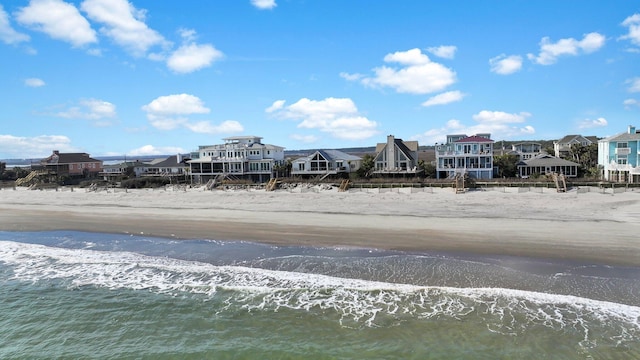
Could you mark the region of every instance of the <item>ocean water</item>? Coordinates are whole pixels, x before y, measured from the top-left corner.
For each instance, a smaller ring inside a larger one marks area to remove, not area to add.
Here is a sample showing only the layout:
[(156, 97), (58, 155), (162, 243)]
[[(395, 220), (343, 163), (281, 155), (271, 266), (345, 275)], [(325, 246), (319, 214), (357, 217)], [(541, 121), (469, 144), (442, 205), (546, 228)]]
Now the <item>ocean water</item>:
[(61, 231), (55, 232), (0, 232), (0, 359), (427, 359), (640, 359), (640, 268), (596, 265), (523, 258), (436, 253), (412, 253), (346, 248), (281, 247), (244, 242), (224, 242), (209, 240), (179, 240), (123, 235)]

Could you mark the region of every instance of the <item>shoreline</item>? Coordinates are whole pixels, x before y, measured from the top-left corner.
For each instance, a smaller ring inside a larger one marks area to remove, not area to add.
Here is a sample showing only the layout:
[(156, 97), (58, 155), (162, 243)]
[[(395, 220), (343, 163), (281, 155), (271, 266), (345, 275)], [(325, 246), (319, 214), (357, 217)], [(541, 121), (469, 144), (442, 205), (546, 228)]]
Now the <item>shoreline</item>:
[(285, 246), (337, 246), (418, 252), (450, 252), (471, 254), (517, 256), (594, 263), (606, 265), (640, 266), (640, 193), (624, 193), (606, 196), (596, 193), (588, 194), (546, 192), (535, 194), (525, 193), (471, 192), (464, 194), (442, 191), (426, 194), (387, 193), (383, 194), (343, 193), (331, 190), (312, 193), (249, 191), (205, 191), (193, 188), (188, 191), (136, 190), (126, 192), (96, 193), (82, 191), (38, 191), (20, 189), (0, 191), (0, 231), (41, 231), (68, 230), (149, 236), (180, 239), (238, 240)]

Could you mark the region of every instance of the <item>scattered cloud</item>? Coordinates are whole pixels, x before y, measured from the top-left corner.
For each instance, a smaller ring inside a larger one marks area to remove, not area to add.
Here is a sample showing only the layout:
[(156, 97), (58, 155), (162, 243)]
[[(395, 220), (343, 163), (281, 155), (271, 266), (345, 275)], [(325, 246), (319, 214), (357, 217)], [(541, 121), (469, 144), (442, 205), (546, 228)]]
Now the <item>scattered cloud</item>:
[(211, 134), (242, 132), (244, 130), (242, 126), (239, 122), (230, 120), (225, 121), (218, 125), (215, 125), (208, 121), (202, 121), (194, 122), (190, 121), (189, 116), (196, 114), (208, 114), (211, 110), (206, 107), (201, 99), (193, 95), (183, 93), (158, 97), (145, 106), (141, 109), (147, 113), (147, 117), (152, 126), (161, 130), (172, 130), (181, 127), (185, 128), (193, 132)]
[(201, 69), (210, 66), (212, 62), (223, 57), (223, 53), (218, 50), (211, 44), (206, 44), (200, 45), (195, 43), (196, 34), (195, 30), (185, 29), (181, 29), (180, 33), (183, 39), (183, 45), (171, 54), (167, 60), (167, 66), (173, 71), (177, 73), (190, 73)]
[(338, 75), (342, 78), (349, 81), (357, 81), (365, 77), (365, 75), (357, 73), (351, 74), (344, 72), (342, 72)]
[(628, 34), (620, 37), (622, 39), (629, 40), (633, 44), (640, 47), (640, 14), (635, 14), (628, 17), (622, 22), (622, 26), (628, 27)]
[(427, 130), (423, 133), (412, 136), (411, 140), (417, 140), (421, 143), (426, 144), (443, 143), (446, 139), (446, 135), (454, 133), (472, 135), (480, 133), (490, 133), (493, 139), (509, 139), (518, 138), (534, 134), (535, 130), (533, 126), (524, 124), (531, 115), (529, 112), (513, 113), (515, 114), (498, 111), (491, 111), (483, 110), (471, 117), (476, 123), (473, 125), (466, 125), (457, 119), (450, 119), (444, 126)]
[(146, 10), (137, 9), (127, 0), (86, 0), (81, 3), (81, 8), (91, 20), (105, 25), (100, 30), (100, 32), (111, 39), (117, 44), (123, 47), (133, 55), (138, 57), (146, 55), (150, 48), (157, 46), (167, 47), (169, 44), (162, 35), (147, 26), (145, 22)]
[(455, 46), (440, 46), (438, 47), (430, 47), (426, 49), (429, 52), (436, 56), (441, 57), (439, 58), (453, 59), (455, 56), (455, 52), (457, 51), (457, 47)]
[(507, 75), (512, 74), (521, 70), (523, 61), (522, 57), (518, 55), (514, 55), (506, 56), (504, 53), (489, 60), (490, 67), (490, 71), (502, 75)]
[(640, 107), (640, 101), (639, 101), (635, 99), (628, 99), (624, 100), (623, 104), (627, 110), (631, 109), (635, 107)]
[(276, 7), (277, 5), (275, 0), (251, 0), (251, 4), (255, 7), (262, 10), (272, 9)]
[(316, 143), (314, 142), (318, 141), (318, 137), (313, 135), (312, 135), (293, 134), (289, 136), (293, 140), (307, 144)]
[(134, 149), (129, 151), (127, 155), (130, 156), (143, 156), (156, 155), (179, 154), (183, 154), (188, 152), (179, 147), (156, 147), (152, 145), (145, 145), (141, 147), (136, 149)]
[(0, 134), (0, 153), (7, 158), (43, 158), (50, 155), (54, 149), (63, 152), (76, 152), (79, 150), (72, 146), (70, 138), (62, 135), (43, 135), (32, 137), (21, 137), (10, 135), (4, 135)]
[(205, 114), (210, 112), (210, 109), (206, 108), (201, 99), (193, 95), (183, 93), (165, 96), (161, 96), (155, 99), (148, 104), (143, 106), (141, 109), (147, 113), (147, 117), (153, 127), (163, 130), (171, 130), (177, 128), (178, 126), (186, 124), (188, 120), (187, 115), (198, 114)]
[(579, 129), (587, 129), (600, 127), (604, 127), (608, 125), (608, 123), (606, 119), (602, 117), (601, 117), (594, 120), (586, 119), (582, 121), (578, 124)]
[(30, 41), (30, 37), (28, 35), (18, 32), (12, 28), (10, 23), (8, 14), (4, 10), (2, 5), (0, 3), (0, 40), (7, 44), (16, 44), (22, 42)]
[(426, 101), (422, 103), (422, 106), (427, 107), (437, 105), (442, 105), (460, 101), (464, 98), (465, 94), (461, 92), (456, 90), (457, 91), (451, 91), (439, 94), (434, 96), (430, 98)]
[(640, 77), (636, 77), (636, 78), (629, 79), (624, 83), (629, 84), (628, 91), (631, 92), (635, 93), (636, 92), (640, 92)]
[(70, 119), (81, 119), (94, 121), (94, 125), (99, 126), (108, 126), (113, 124), (106, 119), (116, 118), (116, 105), (106, 101), (95, 99), (83, 99), (78, 102), (78, 104), (72, 106), (62, 111), (52, 114), (58, 117)]
[(593, 33), (585, 34), (582, 40), (578, 40), (571, 38), (561, 39), (555, 43), (552, 43), (548, 37), (541, 38), (540, 47), (540, 52), (538, 56), (532, 54), (528, 54), (528, 58), (535, 63), (542, 65), (550, 65), (555, 63), (560, 56), (575, 56), (594, 52), (600, 49), (605, 44), (606, 38), (602, 35), (596, 32), (591, 32)]
[[(442, 90), (456, 82), (456, 76), (455, 72), (441, 64), (431, 61), (428, 56), (422, 53), (418, 48), (406, 51), (402, 51), (388, 54), (384, 57), (384, 61), (388, 63), (395, 63), (401, 66), (397, 67), (382, 66), (373, 69), (375, 76), (371, 77), (364, 76), (358, 79), (365, 85), (376, 88), (390, 87), (399, 93), (422, 94), (434, 93)], [(351, 75), (343, 73), (342, 77), (356, 79), (355, 75)]]
[(265, 108), (265, 112), (270, 113), (272, 113), (283, 108), (285, 103), (285, 100), (276, 100), (271, 106), (266, 109)]
[(45, 82), (42, 80), (38, 78), (28, 78), (24, 80), (24, 82), (25, 86), (32, 87), (40, 87), (45, 86)]
[(16, 20), (23, 25), (46, 34), (52, 38), (71, 43), (73, 47), (81, 47), (98, 41), (96, 33), (91, 27), (88, 21), (83, 17), (75, 6), (60, 0), (31, 0), (28, 6), (20, 9), (16, 12)]
[(193, 132), (198, 133), (210, 134), (233, 133), (239, 133), (244, 131), (243, 127), (238, 121), (228, 120), (224, 121), (218, 125), (214, 125), (207, 121), (202, 121), (194, 123), (186, 123), (185, 126), (186, 127)]
[(266, 110), (273, 109), (271, 113), (277, 118), (298, 121), (297, 128), (312, 129), (316, 129), (329, 134), (333, 137), (346, 140), (358, 140), (370, 138), (378, 133), (377, 128), (378, 124), (359, 114), (358, 110), (354, 102), (348, 98), (327, 98), (323, 100), (312, 100), (303, 98), (293, 104), (285, 107), (284, 102), (275, 107), (273, 105)]

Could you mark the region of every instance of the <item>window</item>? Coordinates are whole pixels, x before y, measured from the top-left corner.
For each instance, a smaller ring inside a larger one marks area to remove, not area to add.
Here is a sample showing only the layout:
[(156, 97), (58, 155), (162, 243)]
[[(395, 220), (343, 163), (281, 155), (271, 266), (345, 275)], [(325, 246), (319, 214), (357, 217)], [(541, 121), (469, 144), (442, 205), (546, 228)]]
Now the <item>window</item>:
[(617, 164), (622, 165), (626, 165), (627, 163), (627, 156), (618, 156), (617, 159)]
[(617, 144), (617, 148), (628, 148), (628, 143), (626, 142), (618, 142)]

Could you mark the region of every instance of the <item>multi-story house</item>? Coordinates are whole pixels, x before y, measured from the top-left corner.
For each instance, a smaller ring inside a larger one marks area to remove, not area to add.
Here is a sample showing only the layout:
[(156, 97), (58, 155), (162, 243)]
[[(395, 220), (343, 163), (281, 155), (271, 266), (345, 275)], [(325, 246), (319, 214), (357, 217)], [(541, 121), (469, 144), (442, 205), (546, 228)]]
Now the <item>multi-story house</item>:
[(609, 181), (632, 183), (640, 183), (640, 131), (636, 131), (636, 127), (629, 125), (627, 131), (598, 141), (598, 164), (602, 169), (602, 179)]
[(540, 143), (532, 142), (521, 142), (523, 143), (512, 144), (512, 150), (508, 153), (518, 156), (519, 161), (525, 161), (534, 158), (543, 153), (546, 153), (542, 150), (542, 146)]
[(420, 172), (418, 168), (418, 152), (419, 146), (417, 141), (404, 141), (401, 139), (397, 139), (392, 135), (388, 135), (386, 143), (378, 143), (376, 146), (376, 154), (374, 160), (373, 174), (381, 175), (410, 174), (414, 175)]
[(458, 175), (463, 175), (468, 174), (470, 178), (483, 179), (493, 179), (493, 145), (494, 141), (490, 139), (490, 134), (483, 133), (470, 136), (464, 134), (448, 135), (446, 143), (442, 144), (436, 144), (436, 175), (438, 179), (445, 178), (452, 178)]
[(571, 150), (571, 146), (575, 144), (579, 144), (583, 146), (587, 146), (599, 142), (596, 136), (569, 135), (568, 135), (557, 141), (554, 141), (554, 147), (555, 157), (561, 158), (569, 155)]
[(81, 177), (88, 178), (96, 177), (103, 169), (103, 161), (92, 158), (86, 153), (61, 153), (57, 150), (54, 150), (50, 156), (40, 161), (39, 167), (44, 170), (46, 170), (48, 174), (58, 176), (68, 176), (72, 178), (77, 178)]
[(351, 173), (357, 171), (360, 167), (362, 162), (362, 158), (337, 150), (317, 150), (308, 156), (299, 158), (292, 162), (291, 174), (295, 176), (320, 176), (340, 175), (347, 176)]
[(274, 175), (274, 166), (284, 164), (284, 147), (261, 143), (262, 137), (252, 136), (237, 136), (223, 139), (226, 143), (215, 145), (199, 146), (198, 151), (191, 154), (192, 160), (188, 161), (192, 182), (202, 183), (220, 176), (231, 176), (262, 182), (271, 179)]

